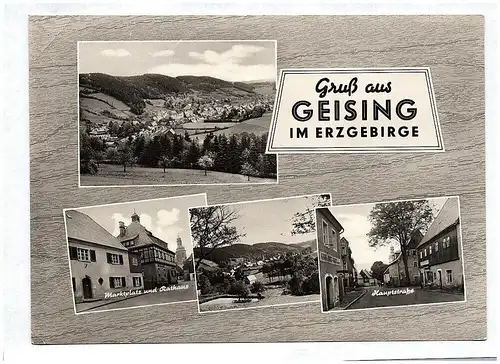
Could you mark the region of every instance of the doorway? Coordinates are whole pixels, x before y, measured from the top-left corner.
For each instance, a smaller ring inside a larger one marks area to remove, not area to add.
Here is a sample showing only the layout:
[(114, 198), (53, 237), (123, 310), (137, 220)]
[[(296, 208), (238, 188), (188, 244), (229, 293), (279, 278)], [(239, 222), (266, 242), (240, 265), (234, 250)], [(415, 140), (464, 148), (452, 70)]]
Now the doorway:
[(442, 277), (442, 272), (441, 270), (437, 270), (438, 280), (439, 286), (441, 290), (443, 288)]
[(331, 276), (327, 276), (326, 279), (326, 304), (325, 311), (329, 310), (334, 307), (334, 295), (333, 280)]
[(92, 299), (92, 285), (91, 280), (89, 276), (86, 276), (86, 277), (82, 279), (83, 294), (83, 298), (86, 299)]
[(336, 275), (333, 279), (333, 288), (334, 306), (338, 304), (339, 296), (339, 281), (337, 276)]

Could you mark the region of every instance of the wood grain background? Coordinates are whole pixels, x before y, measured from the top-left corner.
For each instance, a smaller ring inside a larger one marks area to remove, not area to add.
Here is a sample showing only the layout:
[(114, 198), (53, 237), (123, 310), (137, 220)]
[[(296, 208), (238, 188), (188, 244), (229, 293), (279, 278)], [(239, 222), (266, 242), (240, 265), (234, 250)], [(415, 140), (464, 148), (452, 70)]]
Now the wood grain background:
[[(29, 22), (30, 91), (32, 340), (34, 344), (121, 343), (335, 341), (408, 340), (480, 340), (486, 337), (484, 72), (484, 45), (483, 18), (479, 16), (274, 16), (148, 17), (35, 16)], [(279, 157), (280, 181), (279, 185), (103, 188), (78, 188), (77, 163), (77, 40), (175, 40), (179, 39), (276, 39), (278, 43), (278, 68), (307, 67), (431, 67), (446, 153), (288, 155)], [(461, 303), (322, 314), (318, 303), (292, 306), (198, 315), (196, 303), (150, 307), (75, 316), (73, 309), (62, 209), (66, 208), (181, 195), (202, 192), (208, 193), (208, 204), (328, 192), (332, 194), (334, 204), (373, 202), (382, 200), (451, 195), (460, 195), (467, 302)]]

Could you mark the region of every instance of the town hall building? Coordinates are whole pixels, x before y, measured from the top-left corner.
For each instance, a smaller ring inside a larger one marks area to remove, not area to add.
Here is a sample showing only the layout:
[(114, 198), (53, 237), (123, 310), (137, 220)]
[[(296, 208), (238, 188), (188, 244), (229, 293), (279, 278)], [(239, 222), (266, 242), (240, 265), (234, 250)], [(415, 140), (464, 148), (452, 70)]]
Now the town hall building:
[(165, 285), (177, 284), (178, 279), (177, 266), (175, 260), (175, 253), (168, 248), (168, 244), (162, 240), (156, 237), (141, 224), (139, 214), (135, 213), (131, 216), (132, 222), (127, 227), (123, 222), (119, 222), (120, 233), (117, 237), (123, 246), (131, 252), (135, 253), (139, 256), (143, 271), (144, 279), (144, 288), (148, 289)]

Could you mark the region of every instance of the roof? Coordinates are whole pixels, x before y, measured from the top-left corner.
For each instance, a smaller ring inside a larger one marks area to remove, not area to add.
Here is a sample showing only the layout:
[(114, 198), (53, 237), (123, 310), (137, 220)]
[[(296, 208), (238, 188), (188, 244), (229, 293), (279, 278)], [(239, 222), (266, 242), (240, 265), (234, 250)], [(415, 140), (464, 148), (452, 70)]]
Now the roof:
[(455, 224), (459, 221), (459, 214), (458, 197), (451, 197), (453, 198), (448, 198), (436, 217), (418, 246), (419, 247), (425, 244), (441, 233), (445, 229)]
[(363, 269), (359, 272), (360, 275), (364, 275), (367, 278), (372, 278), (372, 276), (367, 270)]
[(65, 213), (65, 218), (67, 230), (67, 237), (70, 238), (86, 242), (122, 250), (127, 251), (127, 249), (110, 233), (95, 221), (87, 215), (76, 210), (67, 210)]
[(332, 213), (328, 207), (321, 207), (323, 208), (318, 208), (315, 210), (319, 212), (322, 214), (326, 217), (331, 219), (337, 227), (341, 233), (344, 229), (343, 227), (340, 223), (335, 217)]
[(133, 221), (126, 227), (124, 236), (117, 236), (117, 238), (121, 243), (138, 238), (137, 239), (134, 245), (134, 248), (141, 246), (151, 245), (153, 244), (159, 246), (172, 254), (176, 254), (168, 248), (168, 244), (155, 236), (137, 221)]

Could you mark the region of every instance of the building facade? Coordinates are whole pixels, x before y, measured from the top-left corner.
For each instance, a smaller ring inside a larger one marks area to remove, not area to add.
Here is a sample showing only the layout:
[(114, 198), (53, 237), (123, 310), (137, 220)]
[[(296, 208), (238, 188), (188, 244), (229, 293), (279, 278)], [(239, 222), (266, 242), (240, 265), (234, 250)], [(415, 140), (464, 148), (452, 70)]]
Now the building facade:
[(126, 290), (144, 288), (142, 269), (138, 257), (134, 254), (130, 254), (120, 243), (116, 238), (87, 215), (75, 210), (70, 210), (65, 212), (72, 284), (75, 303), (106, 298), (106, 293), (114, 293)]
[(343, 296), (343, 280), (340, 239), (340, 235), (343, 231), (343, 227), (332, 214), (328, 208), (316, 208), (316, 226), (319, 262), (320, 281), (320, 285), (322, 296), (322, 307), (323, 311), (327, 311), (339, 305)]
[(417, 248), (419, 261), (420, 273), (420, 277), (424, 286), (430, 286), (438, 288), (451, 288), (459, 290), (463, 292), (464, 286), (461, 233), (458, 200), (458, 198), (448, 198)]
[(144, 287), (148, 289), (165, 285), (176, 284), (178, 280), (177, 266), (175, 260), (175, 253), (168, 249), (168, 244), (162, 240), (156, 237), (142, 225), (140, 223), (140, 217), (135, 212), (131, 217), (132, 221), (130, 225), (126, 226), (120, 221), (120, 233), (117, 237), (123, 246), (130, 252), (137, 255), (139, 257), (142, 267), (144, 279)]
[(423, 237), (422, 233), (419, 230), (413, 233), (411, 240), (406, 248), (407, 262), (409, 277), (409, 282), (406, 282), (406, 276), (403, 256), (401, 251), (394, 251), (394, 247), (391, 246), (391, 252), (389, 258), (389, 264), (384, 273), (384, 282), (392, 286), (397, 287), (402, 286), (407, 284), (412, 285), (416, 285), (420, 284), (420, 271), (417, 252), (417, 248)]
[(343, 283), (344, 291), (350, 291), (355, 288), (354, 269), (354, 260), (352, 256), (352, 252), (349, 243), (345, 237), (340, 238), (341, 255), (342, 263)]
[(361, 269), (358, 274), (357, 277), (358, 282), (358, 286), (366, 287), (371, 286), (377, 286), (378, 284), (377, 279), (372, 276), (371, 273), (364, 269)]

